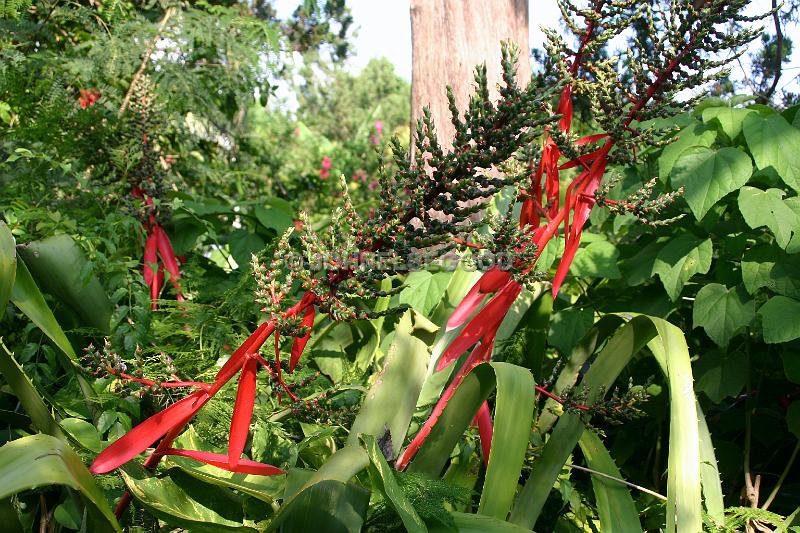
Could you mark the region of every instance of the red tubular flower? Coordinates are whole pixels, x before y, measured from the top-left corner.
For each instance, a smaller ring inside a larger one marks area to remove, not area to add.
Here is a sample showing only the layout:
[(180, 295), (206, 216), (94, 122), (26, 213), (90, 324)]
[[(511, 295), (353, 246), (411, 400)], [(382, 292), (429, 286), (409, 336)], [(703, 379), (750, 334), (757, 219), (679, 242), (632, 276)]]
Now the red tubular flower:
[(458, 305), (450, 317), (447, 323), (446, 330), (450, 331), (459, 327), (466, 321), (483, 301), (487, 294), (493, 293), (506, 284), (510, 278), (510, 274), (497, 268), (493, 268), (484, 273)]
[(305, 309), (302, 320), (302, 326), (307, 329), (307, 333), (304, 336), (295, 338), (293, 342), (291, 353), (289, 370), (290, 374), (294, 369), (310, 337), (311, 331), (311, 327), (313, 326), (315, 315), (315, 309), (312, 304)]
[(231, 423), (230, 430), (227, 461), (233, 469), (238, 465), (246, 443), (253, 412), (256, 393), (256, 376), (259, 365), (254, 357), (246, 357), (240, 376)]
[(110, 445), (97, 456), (90, 467), (90, 471), (95, 474), (102, 474), (110, 472), (140, 454), (175, 427), (194, 416), (210, 398), (208, 392), (200, 389), (147, 419)]
[(180, 274), (179, 265), (172, 246), (169, 237), (162, 227), (156, 224), (153, 228), (153, 233), (156, 237), (159, 253), (165, 268), (170, 275), (170, 281), (175, 289), (177, 301), (183, 301), (183, 298), (179, 282)]
[(474, 422), (478, 426), (483, 458), (485, 464), (488, 464), (490, 454), (493, 435), (493, 424), (489, 408), (488, 403), (484, 401), (475, 417)]
[(268, 464), (258, 462), (246, 459), (240, 459), (236, 466), (232, 466), (228, 460), (228, 456), (222, 454), (192, 450), (170, 448), (164, 454), (168, 455), (186, 457), (226, 470), (233, 472), (245, 474), (252, 474), (264, 476), (272, 476), (286, 474), (286, 471)]

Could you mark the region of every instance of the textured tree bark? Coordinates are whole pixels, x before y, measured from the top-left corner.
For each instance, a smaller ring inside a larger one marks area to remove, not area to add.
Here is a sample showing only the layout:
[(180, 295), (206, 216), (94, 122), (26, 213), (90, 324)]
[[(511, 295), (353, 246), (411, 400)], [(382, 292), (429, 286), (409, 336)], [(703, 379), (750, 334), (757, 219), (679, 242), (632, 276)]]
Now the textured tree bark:
[(528, 0), (410, 0), (412, 39), (412, 136), (417, 118), (421, 116), (423, 106), (429, 106), (436, 126), (440, 143), (446, 148), (450, 147), (455, 133), (452, 123), (445, 90), (446, 85), (452, 86), (459, 111), (465, 109), (474, 86), (474, 69), (476, 65), (486, 62), (489, 86), (493, 99), (498, 97), (497, 85), (501, 80), (501, 40), (513, 41), (520, 47), (520, 59), (517, 80), (524, 85), (531, 77), (528, 37)]

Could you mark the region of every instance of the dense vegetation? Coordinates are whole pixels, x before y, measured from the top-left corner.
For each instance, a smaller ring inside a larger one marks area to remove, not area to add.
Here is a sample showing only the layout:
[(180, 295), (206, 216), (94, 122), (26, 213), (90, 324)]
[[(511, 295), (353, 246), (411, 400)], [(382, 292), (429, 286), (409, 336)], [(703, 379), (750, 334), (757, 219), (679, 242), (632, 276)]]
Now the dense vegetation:
[[(269, 2), (0, 2), (0, 443), (0, 514), (7, 531), (527, 531), (800, 531), (800, 354), (800, 105), (767, 105), (763, 96), (731, 95), (723, 64), (760, 36), (758, 24), (741, 16), (747, 1), (676, 2), (652, 9), (636, 1), (563, 3), (571, 36), (550, 33), (547, 64), (525, 88), (513, 82), (517, 50), (505, 46), (502, 99), (492, 104), (480, 66), (469, 109), (453, 110), (457, 134), (451, 150), (440, 146), (430, 119), (414, 126), (414, 150), (408, 147), (409, 88), (387, 61), (373, 61), (357, 76), (343, 70), (351, 18), (343, 0), (304, 2), (287, 21), (278, 19)], [(606, 43), (632, 26), (638, 37), (627, 59), (608, 59)], [(775, 73), (764, 66), (762, 85)]]

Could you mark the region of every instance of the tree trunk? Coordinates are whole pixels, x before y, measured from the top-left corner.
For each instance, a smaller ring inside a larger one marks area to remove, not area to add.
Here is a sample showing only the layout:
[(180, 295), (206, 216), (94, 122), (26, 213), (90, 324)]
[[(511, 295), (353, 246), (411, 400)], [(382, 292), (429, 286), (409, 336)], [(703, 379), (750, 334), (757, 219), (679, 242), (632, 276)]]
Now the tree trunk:
[(531, 75), (528, 38), (528, 0), (411, 0), (410, 6), (412, 34), (412, 136), (417, 118), (421, 116), (423, 106), (429, 106), (436, 126), (439, 140), (443, 147), (450, 148), (455, 134), (446, 96), (446, 85), (452, 86), (459, 111), (466, 109), (474, 84), (474, 69), (478, 64), (486, 63), (489, 87), (493, 100), (499, 96), (497, 85), (502, 80), (501, 53), (501, 41), (506, 40), (516, 43), (520, 49), (520, 59), (517, 78), (520, 84), (526, 85)]

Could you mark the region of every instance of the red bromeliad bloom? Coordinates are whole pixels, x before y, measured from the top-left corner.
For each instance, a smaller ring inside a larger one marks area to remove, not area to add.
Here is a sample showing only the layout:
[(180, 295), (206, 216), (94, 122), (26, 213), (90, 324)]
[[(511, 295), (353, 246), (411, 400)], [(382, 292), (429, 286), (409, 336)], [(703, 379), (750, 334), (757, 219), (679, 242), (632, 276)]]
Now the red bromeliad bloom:
[(79, 104), (81, 108), (86, 108), (92, 106), (101, 98), (101, 93), (97, 89), (93, 88), (91, 89), (81, 89), (79, 92)]
[[(169, 273), (170, 280), (176, 292), (176, 300), (184, 301), (179, 282), (180, 274), (178, 259), (175, 254), (169, 237), (166, 232), (157, 222), (154, 215), (151, 215), (145, 225), (146, 237), (143, 261), (143, 273), (146, 284), (150, 287), (151, 305), (152, 310), (157, 310), (157, 301), (165, 281), (164, 269)], [(148, 205), (152, 207), (154, 201), (142, 192), (138, 187), (134, 187), (131, 193), (134, 197), (145, 200)]]

